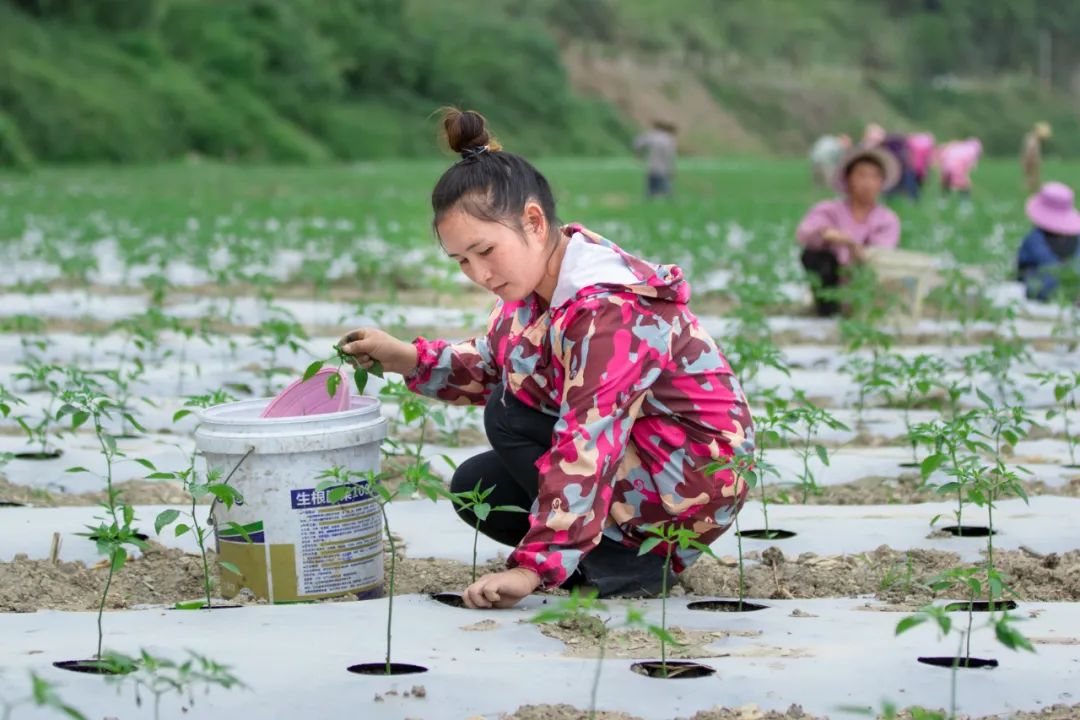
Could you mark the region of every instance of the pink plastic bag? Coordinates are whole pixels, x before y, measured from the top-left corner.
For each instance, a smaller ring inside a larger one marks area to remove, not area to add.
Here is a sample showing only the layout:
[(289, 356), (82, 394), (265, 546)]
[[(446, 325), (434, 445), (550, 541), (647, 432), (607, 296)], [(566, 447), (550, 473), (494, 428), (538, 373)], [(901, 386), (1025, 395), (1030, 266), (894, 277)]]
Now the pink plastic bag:
[[(324, 368), (306, 381), (299, 379), (291, 384), (268, 404), (260, 417), (265, 418), (277, 418), (303, 416), (345, 411), (349, 407), (350, 397), (350, 385), (347, 375), (337, 368)], [(336, 373), (340, 378), (333, 396), (328, 395), (327, 378)]]

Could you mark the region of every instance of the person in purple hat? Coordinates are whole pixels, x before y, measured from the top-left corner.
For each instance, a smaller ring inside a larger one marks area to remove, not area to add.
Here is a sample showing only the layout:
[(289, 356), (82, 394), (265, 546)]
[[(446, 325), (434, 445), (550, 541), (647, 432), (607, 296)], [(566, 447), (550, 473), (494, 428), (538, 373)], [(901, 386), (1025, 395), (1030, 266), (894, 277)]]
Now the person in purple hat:
[(1076, 209), (1073, 190), (1060, 182), (1048, 182), (1042, 186), (1038, 193), (1027, 201), (1026, 214), (1035, 227), (1023, 238), (1017, 257), (1017, 279), (1025, 284), (1027, 297), (1044, 302), (1051, 300), (1061, 284), (1061, 276), (1071, 268), (1074, 275), (1080, 272), (1080, 212)]

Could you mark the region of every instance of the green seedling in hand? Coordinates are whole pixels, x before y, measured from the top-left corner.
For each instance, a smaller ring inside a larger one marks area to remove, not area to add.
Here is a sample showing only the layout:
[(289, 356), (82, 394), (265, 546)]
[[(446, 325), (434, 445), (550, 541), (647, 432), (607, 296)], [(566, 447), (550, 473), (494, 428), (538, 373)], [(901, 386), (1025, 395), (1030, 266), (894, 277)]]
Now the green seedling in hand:
[[(332, 347), (335, 354), (331, 360), (319, 360), (310, 364), (304, 372), (303, 381), (309, 380), (327, 364), (335, 358), (338, 362), (337, 366), (339, 370), (346, 364), (350, 364), (353, 358), (342, 350), (340, 346), (336, 344)], [(358, 366), (354, 368), (353, 377), (357, 393), (362, 395), (367, 385), (369, 374), (382, 378), (384, 373), (381, 363), (376, 361), (371, 369), (362, 368)], [(340, 376), (337, 372), (328, 376), (326, 382), (327, 392), (330, 397), (335, 396), (340, 382)]]
[(480, 524), (485, 521), (491, 512), (510, 512), (529, 513), (527, 509), (511, 505), (505, 505), (493, 506), (486, 502), (486, 498), (495, 490), (494, 485), (485, 490), (481, 490), (481, 483), (480, 479), (472, 490), (448, 494), (453, 503), (462, 509), (472, 512), (477, 520), (474, 529), (474, 539), (472, 551), (472, 559), (471, 578), (474, 583), (477, 577), (477, 546)]

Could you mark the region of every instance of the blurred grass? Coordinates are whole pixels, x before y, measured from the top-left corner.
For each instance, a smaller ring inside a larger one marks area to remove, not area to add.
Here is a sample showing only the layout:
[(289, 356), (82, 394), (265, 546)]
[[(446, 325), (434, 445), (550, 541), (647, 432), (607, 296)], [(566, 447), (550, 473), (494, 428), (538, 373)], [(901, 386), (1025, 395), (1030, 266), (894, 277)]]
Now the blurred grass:
[[(394, 268), (404, 250), (421, 250), (429, 260), (439, 255), (430, 227), (429, 191), (450, 160), (387, 160), (330, 166), (238, 166), (208, 162), (151, 166), (44, 168), (28, 174), (0, 173), (0, 244), (28, 246), (31, 237), (39, 250), (20, 250), (48, 260), (108, 238), (115, 239), (125, 262), (162, 265), (181, 257), (202, 268), (215, 248), (246, 249), (246, 259), (266, 259), (284, 249), (331, 257), (341, 253), (379, 255), (363, 258), (377, 281), (380, 262)], [(643, 200), (643, 176), (641, 166), (630, 158), (601, 160), (545, 159), (537, 163), (555, 187), (561, 220), (583, 222), (625, 247), (657, 261), (677, 261), (696, 265), (695, 273), (717, 268), (773, 266), (781, 276), (798, 272), (792, 232), (809, 205), (830, 194), (810, 184), (808, 165), (801, 160), (747, 158), (715, 160), (687, 159), (680, 164), (674, 199), (649, 202)], [(1023, 214), (1024, 193), (1018, 163), (995, 159), (984, 161), (975, 172), (972, 202), (940, 198), (933, 178), (922, 201), (889, 200), (903, 220), (902, 247), (952, 253), (960, 262), (983, 265), (1006, 274), (1027, 223)], [(1080, 187), (1080, 163), (1047, 163), (1043, 176)], [(386, 243), (374, 251), (364, 240)]]

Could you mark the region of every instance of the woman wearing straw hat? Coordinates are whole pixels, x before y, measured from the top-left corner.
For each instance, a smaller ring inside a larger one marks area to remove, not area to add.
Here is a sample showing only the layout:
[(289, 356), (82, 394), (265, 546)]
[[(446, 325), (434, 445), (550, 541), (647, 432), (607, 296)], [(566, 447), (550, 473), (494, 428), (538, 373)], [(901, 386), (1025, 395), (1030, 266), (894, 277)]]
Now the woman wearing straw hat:
[[(1071, 269), (1075, 277), (1080, 271), (1080, 214), (1074, 205), (1074, 192), (1067, 186), (1058, 182), (1048, 182), (1026, 203), (1026, 213), (1034, 226), (1022, 241), (1017, 257), (1018, 279), (1025, 284), (1027, 298), (1046, 302), (1051, 299), (1060, 286), (1063, 272)], [(1071, 293), (1077, 294), (1075, 287)]]
[(1024, 136), (1021, 153), (1021, 162), (1027, 186), (1029, 192), (1034, 193), (1039, 189), (1042, 158), (1042, 144), (1052, 136), (1051, 126), (1045, 122), (1036, 122), (1031, 131)]
[(860, 147), (848, 153), (839, 166), (835, 184), (844, 197), (820, 202), (812, 208), (799, 224), (796, 235), (798, 241), (804, 248), (801, 259), (811, 278), (817, 314), (822, 317), (836, 314), (841, 306), (827, 291), (841, 283), (840, 267), (864, 260), (866, 247), (895, 248), (899, 242), (900, 220), (893, 211), (878, 202), (881, 193), (896, 184), (900, 175), (899, 163), (892, 154), (880, 148)]

